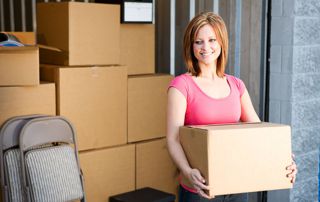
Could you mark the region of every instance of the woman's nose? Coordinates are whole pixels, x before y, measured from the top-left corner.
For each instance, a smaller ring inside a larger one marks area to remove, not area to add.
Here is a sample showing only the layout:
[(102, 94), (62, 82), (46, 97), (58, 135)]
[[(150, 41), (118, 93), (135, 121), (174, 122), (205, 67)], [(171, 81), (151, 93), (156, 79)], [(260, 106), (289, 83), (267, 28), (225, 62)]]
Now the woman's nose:
[(210, 48), (210, 44), (208, 42), (204, 42), (202, 48), (204, 50), (208, 50)]

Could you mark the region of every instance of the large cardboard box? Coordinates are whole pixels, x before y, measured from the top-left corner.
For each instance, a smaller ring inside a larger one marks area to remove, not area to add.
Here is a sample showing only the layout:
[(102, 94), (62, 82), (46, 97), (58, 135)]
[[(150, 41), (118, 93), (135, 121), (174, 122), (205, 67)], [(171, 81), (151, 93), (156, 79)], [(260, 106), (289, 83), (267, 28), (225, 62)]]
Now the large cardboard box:
[(166, 135), (166, 124), (167, 94), (167, 90), (169, 83), (173, 77), (170, 75), (151, 75), (129, 76), (128, 81), (128, 142), (135, 142), (154, 138), (163, 137)]
[(120, 64), (125, 64), (128, 68), (128, 75), (145, 74), (149, 74), (155, 73), (155, 24), (121, 24), (120, 29), (121, 34), (120, 47)]
[(98, 202), (104, 202), (109, 201), (109, 197), (118, 194), (135, 190), (135, 145), (127, 145), (123, 146), (98, 150), (88, 151), (84, 152), (80, 152), (79, 159), (80, 157), (80, 165), (84, 175), (85, 193), (86, 193), (87, 201)]
[[(212, 187), (208, 194), (219, 195), (237, 193), (291, 188), (292, 185), (286, 176), (287, 172), (286, 167), (291, 164), (291, 137), (290, 126), (270, 123), (252, 123), (250, 124), (220, 125), (198, 126), (186, 126), (180, 128), (180, 140), (191, 167), (198, 168), (205, 178), (208, 185)], [(183, 183), (190, 186), (184, 178)]]
[(126, 67), (122, 66), (96, 67), (82, 67), (72, 68), (47, 65), (41, 65), (41, 79), (55, 82), (57, 89), (57, 114), (67, 117), (74, 125), (77, 131), (77, 135), (79, 146), (79, 150), (85, 150), (117, 145), (124, 144), (127, 142), (127, 72)]
[(150, 187), (170, 193), (174, 194), (178, 197), (178, 177), (179, 173), (177, 168), (169, 155), (166, 144), (166, 139), (164, 138), (155, 140), (149, 141), (136, 144), (136, 189), (146, 187)]
[(43, 83), (37, 86), (23, 87), (0, 87), (0, 126), (7, 120), (12, 117), (17, 116), (33, 114), (42, 114), (55, 115), (55, 85), (52, 83)]
[(37, 23), (38, 43), (41, 44), (58, 48), (61, 52), (54, 51), (43, 49), (40, 50), (40, 59), (41, 63), (62, 65), (72, 66), (77, 65), (96, 65), (119, 64), (120, 60), (120, 5), (71, 2), (61, 2), (59, 3), (41, 3), (37, 4)]
[[(38, 47), (32, 46), (30, 47), (0, 47), (0, 86), (20, 86), (39, 85), (40, 82), (39, 77), (39, 52)], [(34, 45), (35, 41), (34, 32), (12, 32), (9, 34), (12, 34), (19, 38), (20, 41), (24, 44)]]

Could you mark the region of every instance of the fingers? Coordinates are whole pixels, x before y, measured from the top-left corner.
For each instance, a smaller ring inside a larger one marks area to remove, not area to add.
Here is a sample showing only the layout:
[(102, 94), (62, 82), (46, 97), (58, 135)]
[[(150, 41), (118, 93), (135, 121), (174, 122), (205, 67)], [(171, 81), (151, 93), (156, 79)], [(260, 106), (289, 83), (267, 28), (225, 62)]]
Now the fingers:
[(198, 170), (195, 172), (195, 178), (196, 176), (197, 180), (204, 184), (205, 183), (206, 183), (204, 178), (203, 178)]
[(295, 163), (292, 164), (286, 167), (287, 170), (293, 171), (297, 171), (297, 167)]
[(296, 177), (298, 170), (296, 165), (294, 161), (293, 160), (292, 164), (286, 167), (287, 170), (290, 171), (287, 175), (287, 176), (290, 180), (291, 183), (295, 183)]
[(200, 188), (204, 189), (205, 187), (204, 183), (206, 183), (204, 178), (201, 175), (199, 171), (200, 170), (194, 169), (193, 168), (191, 175), (193, 184), (200, 187)]
[(198, 194), (202, 197), (209, 199), (215, 198), (214, 197), (214, 195), (210, 196), (202, 189), (200, 188), (202, 187), (196, 186), (195, 185), (195, 189), (196, 189)]
[(204, 192), (206, 191), (204, 190), (209, 190), (210, 188), (209, 186), (205, 185), (206, 181), (205, 180), (197, 169), (192, 169), (191, 174), (191, 181), (193, 185), (193, 186), (197, 191), (198, 194), (203, 197), (209, 199), (214, 198), (214, 196), (210, 196)]
[(209, 187), (205, 185), (206, 181), (205, 180), (200, 173), (199, 170), (195, 169), (192, 169), (191, 176), (191, 181), (194, 187), (198, 187), (203, 190), (209, 190)]
[(204, 198), (210, 199), (214, 198), (214, 196), (210, 196), (205, 193), (202, 189), (199, 189), (198, 192), (199, 195)]

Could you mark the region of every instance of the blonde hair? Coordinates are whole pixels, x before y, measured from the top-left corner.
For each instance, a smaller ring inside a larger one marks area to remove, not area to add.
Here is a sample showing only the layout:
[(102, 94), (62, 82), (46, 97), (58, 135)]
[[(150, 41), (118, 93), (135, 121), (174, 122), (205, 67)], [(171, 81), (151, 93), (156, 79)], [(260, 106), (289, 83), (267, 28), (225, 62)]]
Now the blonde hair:
[(198, 64), (198, 61), (194, 55), (193, 50), (193, 46), (194, 42), (199, 30), (205, 25), (211, 25), (216, 35), (217, 40), (221, 47), (221, 52), (217, 60), (217, 65), (216, 72), (219, 77), (224, 77), (225, 67), (227, 62), (228, 54), (228, 35), (227, 30), (225, 24), (223, 20), (220, 16), (215, 14), (212, 12), (205, 12), (199, 14), (192, 19), (189, 23), (185, 31), (184, 36), (183, 42), (184, 58), (187, 68), (188, 72), (195, 76), (199, 76), (201, 70)]

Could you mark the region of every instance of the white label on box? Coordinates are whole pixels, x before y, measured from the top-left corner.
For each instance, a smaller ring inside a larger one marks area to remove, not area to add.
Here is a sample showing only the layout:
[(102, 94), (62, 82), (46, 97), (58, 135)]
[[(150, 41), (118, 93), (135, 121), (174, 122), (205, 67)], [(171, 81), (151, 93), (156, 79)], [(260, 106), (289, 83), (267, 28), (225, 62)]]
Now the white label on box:
[(134, 2), (125, 2), (124, 5), (124, 21), (127, 22), (152, 22), (152, 13), (153, 9), (152, 7), (152, 3), (144, 3), (138, 2), (140, 3)]

